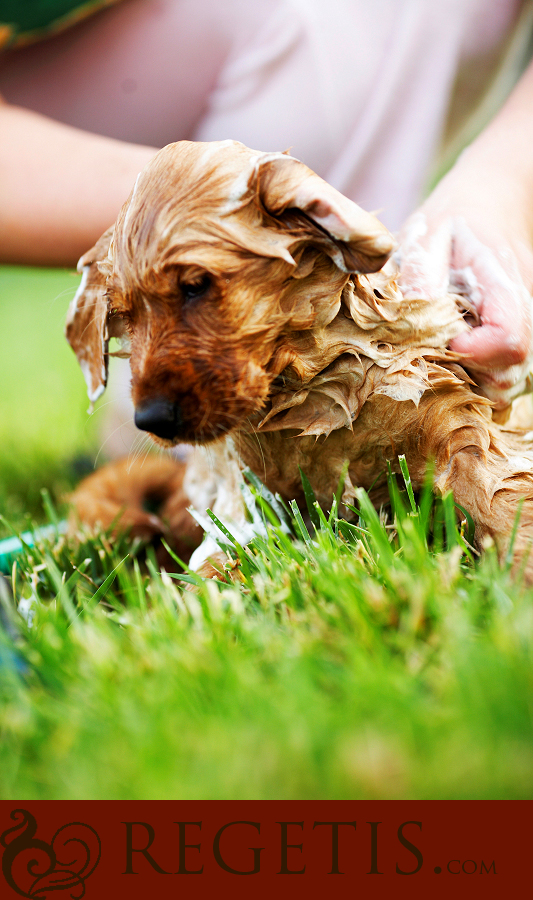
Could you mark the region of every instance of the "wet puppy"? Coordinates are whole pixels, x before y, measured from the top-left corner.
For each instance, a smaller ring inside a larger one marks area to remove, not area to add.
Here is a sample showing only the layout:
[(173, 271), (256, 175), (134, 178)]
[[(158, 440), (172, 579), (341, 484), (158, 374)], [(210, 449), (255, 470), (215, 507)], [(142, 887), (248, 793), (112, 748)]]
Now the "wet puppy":
[[(199, 445), (185, 474), (184, 493), (200, 512), (210, 505), (223, 521), (247, 532), (239, 483), (242, 466), (249, 465), (271, 490), (303, 502), (299, 468), (307, 473), (318, 500), (328, 506), (348, 460), (343, 500), (350, 503), (357, 485), (370, 489), (377, 504), (386, 497), (385, 462), (405, 453), (415, 489), (422, 484), (430, 460), (434, 461), (436, 491), (451, 491), (474, 519), (478, 546), (489, 535), (504, 555), (521, 497), (525, 498), (514, 554), (519, 560), (533, 535), (533, 443), (523, 434), (507, 432), (493, 422), (490, 403), (482, 397), (454, 354), (445, 349), (452, 338), (466, 328), (464, 299), (451, 294), (429, 300), (403, 299), (390, 258), (395, 242), (378, 220), (342, 196), (299, 161), (285, 154), (256, 152), (233, 140), (206, 144), (182, 142), (165, 147), (141, 173), (113, 228), (82, 259), (83, 281), (69, 311), (66, 334), (80, 361), (93, 402), (105, 388), (110, 337), (118, 339), (130, 359), (136, 424), (165, 448), (184, 442)], [(91, 511), (78, 502), (78, 515), (92, 524), (108, 525), (113, 504), (109, 484), (99, 492), (97, 475)], [(192, 565), (199, 567), (214, 551), (209, 540), (193, 553)], [(131, 473), (138, 493), (142, 470)]]

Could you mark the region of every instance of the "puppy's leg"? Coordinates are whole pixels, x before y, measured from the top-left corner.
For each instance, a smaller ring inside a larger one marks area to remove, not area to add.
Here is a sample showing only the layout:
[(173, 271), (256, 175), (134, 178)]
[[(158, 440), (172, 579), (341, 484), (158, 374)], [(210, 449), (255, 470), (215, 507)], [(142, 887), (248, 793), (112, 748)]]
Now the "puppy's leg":
[[(429, 459), (435, 460), (435, 488), (442, 494), (452, 490), (456, 501), (470, 513), (476, 526), (475, 543), (481, 550), (487, 537), (495, 542), (501, 562), (506, 559), (515, 522), (520, 512), (519, 524), (512, 550), (513, 567), (520, 568), (533, 540), (533, 443), (527, 435), (505, 431), (492, 421), (488, 402), (471, 392), (468, 387), (455, 384), (453, 390), (440, 390), (435, 379), (434, 391), (425, 395), (412, 431), (407, 458), (413, 482), (420, 486), (424, 476), (423, 467)], [(533, 555), (527, 563), (526, 579), (533, 584)]]
[(228, 557), (220, 547), (219, 541), (230, 544), (225, 535), (204, 512), (209, 507), (227, 531), (243, 546), (257, 534), (257, 525), (249, 521), (241, 488), (243, 464), (230, 436), (225, 439), (196, 449), (187, 470), (184, 486), (195, 510), (195, 515), (205, 531), (205, 538), (190, 558), (190, 567), (203, 576), (220, 578), (222, 569), (231, 579), (231, 568)]
[(522, 441), (503, 432), (498, 434), (493, 426), (489, 448), (468, 447), (452, 456), (448, 469), (437, 479), (436, 487), (441, 491), (453, 490), (455, 500), (471, 514), (476, 526), (475, 541), (481, 549), (488, 537), (496, 544), (500, 561), (504, 562), (509, 551), (514, 525), (518, 520), (518, 526), (512, 548), (512, 568), (519, 569), (525, 562), (525, 575), (527, 583), (533, 583), (533, 556), (530, 552), (533, 544), (533, 444), (529, 441)]
[(164, 537), (174, 548), (180, 557), (186, 561), (201, 541), (202, 531), (187, 510), (190, 501), (183, 487), (186, 464), (167, 457), (150, 456), (132, 463), (128, 458), (109, 464), (83, 480), (71, 497), (70, 532), (75, 533), (77, 525), (81, 523), (96, 531), (113, 527), (115, 534), (131, 528), (131, 535), (146, 540)]

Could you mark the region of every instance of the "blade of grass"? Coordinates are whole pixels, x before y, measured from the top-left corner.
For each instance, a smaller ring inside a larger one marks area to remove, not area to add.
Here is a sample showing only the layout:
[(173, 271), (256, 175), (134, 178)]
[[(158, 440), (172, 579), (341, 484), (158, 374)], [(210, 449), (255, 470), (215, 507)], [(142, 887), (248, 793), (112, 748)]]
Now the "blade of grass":
[(281, 522), (286, 521), (287, 523), (290, 518), (290, 512), (281, 497), (274, 495), (252, 471), (251, 469), (247, 468), (243, 470), (243, 477), (255, 490), (265, 503), (269, 505)]
[(304, 521), (297, 503), (292, 499), (289, 504), (294, 516), (295, 521), (298, 527), (299, 535), (309, 548), (312, 544), (312, 540)]
[(467, 523), (467, 530), (466, 541), (472, 546), (474, 538), (475, 530), (475, 524), (472, 517), (465, 508), (455, 501), (454, 504), (457, 509), (461, 512), (465, 519)]
[(505, 559), (505, 569), (510, 570), (513, 560), (514, 546), (516, 539), (524, 501), (523, 496), (519, 501), (516, 514), (514, 520), (508, 548)]
[(96, 605), (100, 600), (104, 598), (108, 590), (113, 583), (119, 570), (128, 558), (128, 556), (125, 556), (108, 575), (90, 599), (86, 607), (91, 607)]
[(307, 477), (299, 466), (299, 471), (306, 503), (311, 521), (317, 531), (320, 527), (320, 518), (317, 514), (315, 505), (316, 499), (314, 492)]
[(394, 562), (394, 551), (389, 541), (387, 534), (383, 528), (378, 515), (366, 492), (360, 488), (356, 490), (356, 495), (359, 505), (361, 515), (367, 527), (370, 536), (373, 540), (379, 553), (386, 563), (391, 564)]
[(401, 454), (398, 458), (399, 463), (411, 507), (412, 512), (416, 513), (417, 509), (410, 476), (406, 460), (405, 455)]

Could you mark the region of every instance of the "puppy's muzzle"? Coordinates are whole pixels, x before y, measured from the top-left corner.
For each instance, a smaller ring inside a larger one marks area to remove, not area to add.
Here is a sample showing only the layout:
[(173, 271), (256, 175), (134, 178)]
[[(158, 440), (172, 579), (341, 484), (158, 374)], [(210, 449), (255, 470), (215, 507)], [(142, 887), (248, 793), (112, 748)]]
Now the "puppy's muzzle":
[(183, 434), (184, 426), (184, 421), (181, 406), (178, 402), (171, 402), (165, 398), (155, 398), (136, 408), (134, 418), (136, 427), (164, 439), (171, 440), (178, 438)]

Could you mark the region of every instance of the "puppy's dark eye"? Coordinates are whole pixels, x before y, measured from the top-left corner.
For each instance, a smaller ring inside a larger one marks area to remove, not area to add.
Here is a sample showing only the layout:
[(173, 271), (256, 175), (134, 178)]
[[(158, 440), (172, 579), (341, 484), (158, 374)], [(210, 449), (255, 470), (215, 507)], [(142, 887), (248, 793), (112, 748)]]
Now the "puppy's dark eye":
[(183, 298), (186, 302), (200, 298), (208, 291), (212, 283), (211, 278), (207, 273), (197, 280), (188, 283), (182, 282), (180, 287)]

